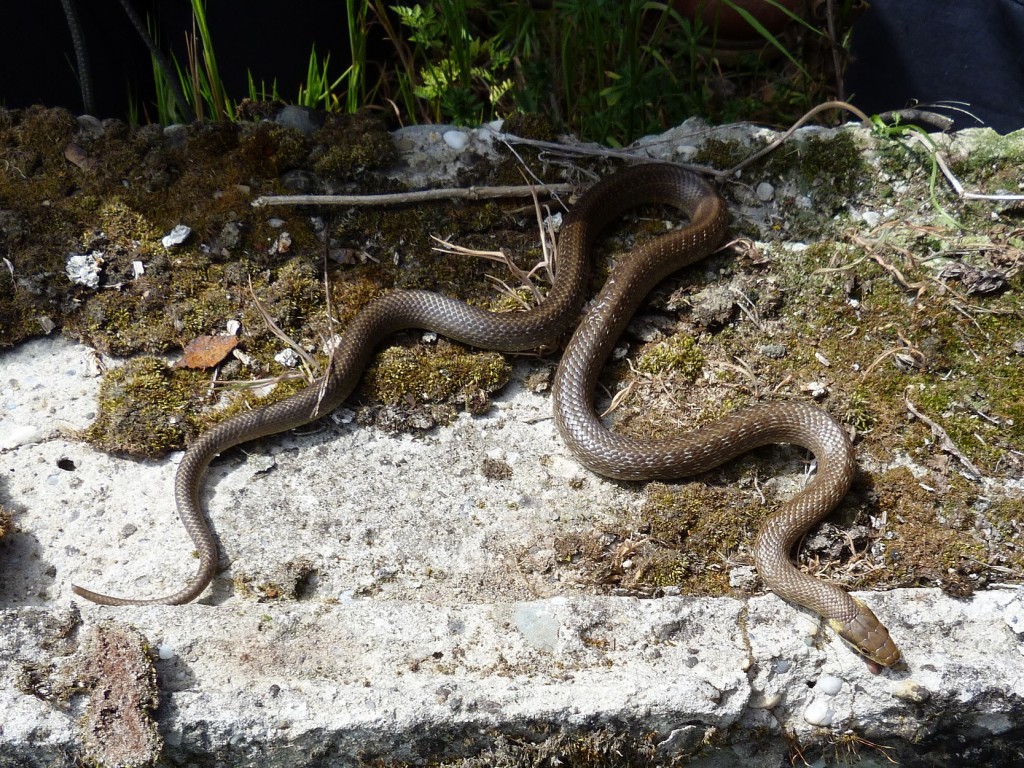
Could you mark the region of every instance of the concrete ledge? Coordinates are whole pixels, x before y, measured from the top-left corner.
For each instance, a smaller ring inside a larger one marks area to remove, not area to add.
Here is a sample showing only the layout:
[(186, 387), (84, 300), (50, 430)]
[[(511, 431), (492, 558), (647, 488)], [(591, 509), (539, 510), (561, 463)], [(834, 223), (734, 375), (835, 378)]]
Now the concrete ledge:
[[(773, 765), (790, 749), (785, 737), (811, 743), (825, 732), (807, 721), (830, 717), (829, 732), (841, 734), (853, 728), (859, 737), (902, 748), (899, 742), (925, 744), (940, 739), (951, 725), (995, 739), (1019, 738), (1024, 707), (1021, 643), (1005, 622), (992, 621), (1021, 606), (1013, 591), (983, 593), (961, 603), (931, 590), (901, 590), (883, 595), (862, 595), (902, 637), (909, 668), (875, 676), (831, 634), (804, 634), (814, 624), (772, 596), (749, 600), (672, 598), (650, 601), (627, 598), (560, 598), (524, 603), (447, 606), (361, 599), (333, 606), (311, 603), (133, 608), (8, 609), (0, 612), (0, 711), (5, 712), (0, 765), (51, 766), (89, 741), (82, 713), (88, 696), (73, 689), (95, 663), (82, 640), (109, 622), (138, 628), (151, 646), (160, 693), (155, 719), (170, 764), (265, 765), (355, 765), (374, 756), (412, 763), (477, 755), (493, 746), (497, 736), (538, 738), (543, 731), (590, 731), (605, 725), (661, 748), (661, 757), (702, 756), (690, 765), (719, 765), (758, 750), (764, 759), (743, 764)], [(26, 670), (37, 670), (34, 694), (26, 691)]]

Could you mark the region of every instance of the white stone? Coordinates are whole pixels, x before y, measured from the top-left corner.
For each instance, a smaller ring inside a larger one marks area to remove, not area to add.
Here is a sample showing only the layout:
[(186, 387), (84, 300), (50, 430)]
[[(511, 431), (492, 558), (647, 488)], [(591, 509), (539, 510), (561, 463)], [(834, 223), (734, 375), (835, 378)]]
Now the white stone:
[(833, 696), (839, 693), (843, 686), (843, 680), (835, 675), (823, 674), (818, 680), (815, 685), (815, 690), (827, 695)]
[(1018, 590), (1019, 594), (1006, 608), (1003, 614), (1004, 620), (1013, 632), (1019, 635), (1024, 634), (1024, 591)]
[(450, 130), (442, 133), (442, 138), (447, 145), (458, 152), (463, 150), (470, 143), (470, 137), (466, 132), (457, 130)]
[(826, 727), (831, 725), (834, 719), (835, 713), (825, 700), (815, 698), (807, 707), (804, 712), (804, 718), (809, 724), (820, 727)]
[(72, 282), (94, 289), (99, 287), (100, 269), (103, 262), (102, 254), (96, 250), (88, 254), (70, 254), (66, 262), (66, 273)]
[(300, 358), (298, 354), (292, 348), (287, 348), (275, 354), (274, 358), (276, 362), (287, 367), (294, 367), (298, 365)]
[(162, 238), (162, 243), (165, 249), (169, 249), (183, 244), (188, 239), (191, 234), (191, 228), (183, 224), (178, 224), (169, 233)]

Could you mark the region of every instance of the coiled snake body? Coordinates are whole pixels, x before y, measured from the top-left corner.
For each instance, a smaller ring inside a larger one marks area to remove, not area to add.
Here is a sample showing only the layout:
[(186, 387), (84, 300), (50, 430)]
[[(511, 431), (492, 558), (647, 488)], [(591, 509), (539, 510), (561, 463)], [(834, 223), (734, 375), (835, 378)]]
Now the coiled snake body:
[(182, 604), (199, 597), (214, 576), (218, 551), (198, 501), (202, 479), (212, 458), (232, 446), (303, 425), (337, 408), (355, 387), (378, 344), (388, 335), (405, 328), (425, 328), (476, 347), (510, 352), (554, 345), (577, 316), (584, 301), (592, 243), (600, 230), (628, 208), (643, 204), (670, 204), (690, 215), (690, 226), (653, 240), (617, 264), (566, 347), (553, 384), (555, 417), (561, 434), (580, 461), (595, 472), (618, 480), (676, 479), (706, 471), (756, 447), (772, 443), (792, 443), (810, 450), (819, 465), (814, 479), (764, 524), (755, 543), (755, 562), (762, 579), (775, 593), (822, 615), (840, 636), (872, 661), (887, 666), (899, 661), (899, 652), (871, 610), (838, 587), (802, 573), (788, 559), (796, 540), (837, 505), (850, 486), (856, 468), (852, 448), (842, 428), (823, 410), (798, 402), (764, 404), (737, 412), (697, 430), (664, 440), (639, 440), (610, 432), (596, 416), (591, 403), (599, 372), (631, 316), (653, 286), (670, 273), (705, 257), (720, 244), (728, 224), (725, 204), (709, 185), (692, 173), (666, 163), (628, 167), (592, 186), (571, 210), (560, 232), (558, 276), (545, 301), (529, 311), (497, 314), (427, 291), (394, 291), (369, 304), (347, 328), (324, 379), (280, 402), (230, 417), (200, 436), (187, 450), (176, 472), (175, 496), (179, 514), (199, 553), (199, 571), (180, 591), (159, 599), (112, 598), (74, 585), (76, 594), (101, 604)]

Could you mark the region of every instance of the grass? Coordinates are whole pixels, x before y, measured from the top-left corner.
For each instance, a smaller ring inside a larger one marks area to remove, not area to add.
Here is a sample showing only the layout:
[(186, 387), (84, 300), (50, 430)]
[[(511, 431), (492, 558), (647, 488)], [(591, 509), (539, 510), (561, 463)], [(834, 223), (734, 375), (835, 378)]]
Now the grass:
[[(587, 139), (620, 146), (698, 115), (715, 122), (744, 118), (786, 123), (812, 105), (840, 93), (844, 49), (855, 12), (852, 2), (836, 2), (834, 16), (819, 27), (792, 13), (794, 33), (775, 34), (731, 0), (720, 1), (736, 10), (765, 42), (762, 49), (728, 57), (718, 49), (717, 30), (680, 15), (671, 4), (654, 0), (624, 0), (618, 3), (563, 0), (542, 11), (520, 1), (446, 0), (389, 5), (379, 0), (346, 0), (347, 41), (352, 63), (337, 77), (328, 76), (329, 58), (310, 51), (306, 79), (293, 103), (324, 110), (354, 112), (366, 108), (383, 111), (401, 122), (475, 124), (521, 112), (548, 114), (557, 126)], [(192, 0), (193, 21), (184, 67), (175, 60), (178, 83), (198, 118), (233, 119), (236, 107), (220, 79), (204, 0)], [(154, 61), (159, 121), (167, 123), (181, 119), (163, 73)], [(276, 83), (256, 85), (250, 74), (249, 99), (279, 98)], [(376, 62), (367, 58), (373, 41), (382, 39), (391, 49)]]

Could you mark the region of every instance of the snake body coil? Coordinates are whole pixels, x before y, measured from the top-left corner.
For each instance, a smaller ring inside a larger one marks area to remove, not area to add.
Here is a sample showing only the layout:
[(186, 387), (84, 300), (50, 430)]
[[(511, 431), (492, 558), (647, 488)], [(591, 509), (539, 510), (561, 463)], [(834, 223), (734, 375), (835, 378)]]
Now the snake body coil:
[(175, 493), (179, 514), (199, 553), (199, 572), (179, 591), (167, 597), (145, 600), (110, 597), (74, 585), (75, 593), (100, 604), (182, 604), (199, 597), (213, 578), (217, 564), (217, 548), (199, 504), (199, 491), (209, 462), (231, 446), (304, 425), (337, 408), (354, 389), (378, 344), (390, 334), (405, 328), (425, 328), (479, 348), (511, 352), (554, 345), (577, 317), (584, 302), (591, 246), (599, 231), (628, 208), (651, 203), (674, 205), (689, 215), (691, 224), (639, 248), (616, 266), (568, 344), (556, 374), (553, 399), (557, 426), (573, 453), (591, 470), (611, 478), (634, 480), (678, 478), (704, 472), (760, 445), (788, 442), (809, 449), (817, 458), (818, 470), (813, 480), (763, 525), (755, 545), (755, 561), (762, 579), (776, 594), (821, 614), (841, 637), (874, 662), (889, 667), (901, 657), (886, 630), (867, 607), (836, 586), (803, 574), (788, 559), (797, 540), (841, 500), (853, 480), (856, 459), (844, 430), (823, 410), (801, 403), (773, 403), (742, 410), (692, 432), (661, 441), (638, 440), (610, 432), (596, 417), (591, 402), (598, 375), (619, 335), (649, 291), (668, 274), (707, 256), (723, 239), (728, 219), (724, 202), (700, 177), (670, 164), (648, 164), (623, 169), (585, 191), (568, 216), (559, 235), (559, 274), (546, 299), (534, 309), (515, 313), (493, 313), (435, 293), (420, 291), (395, 291), (369, 304), (346, 330), (326, 376), (304, 390), (277, 403), (230, 417), (200, 436), (187, 450), (176, 472)]

